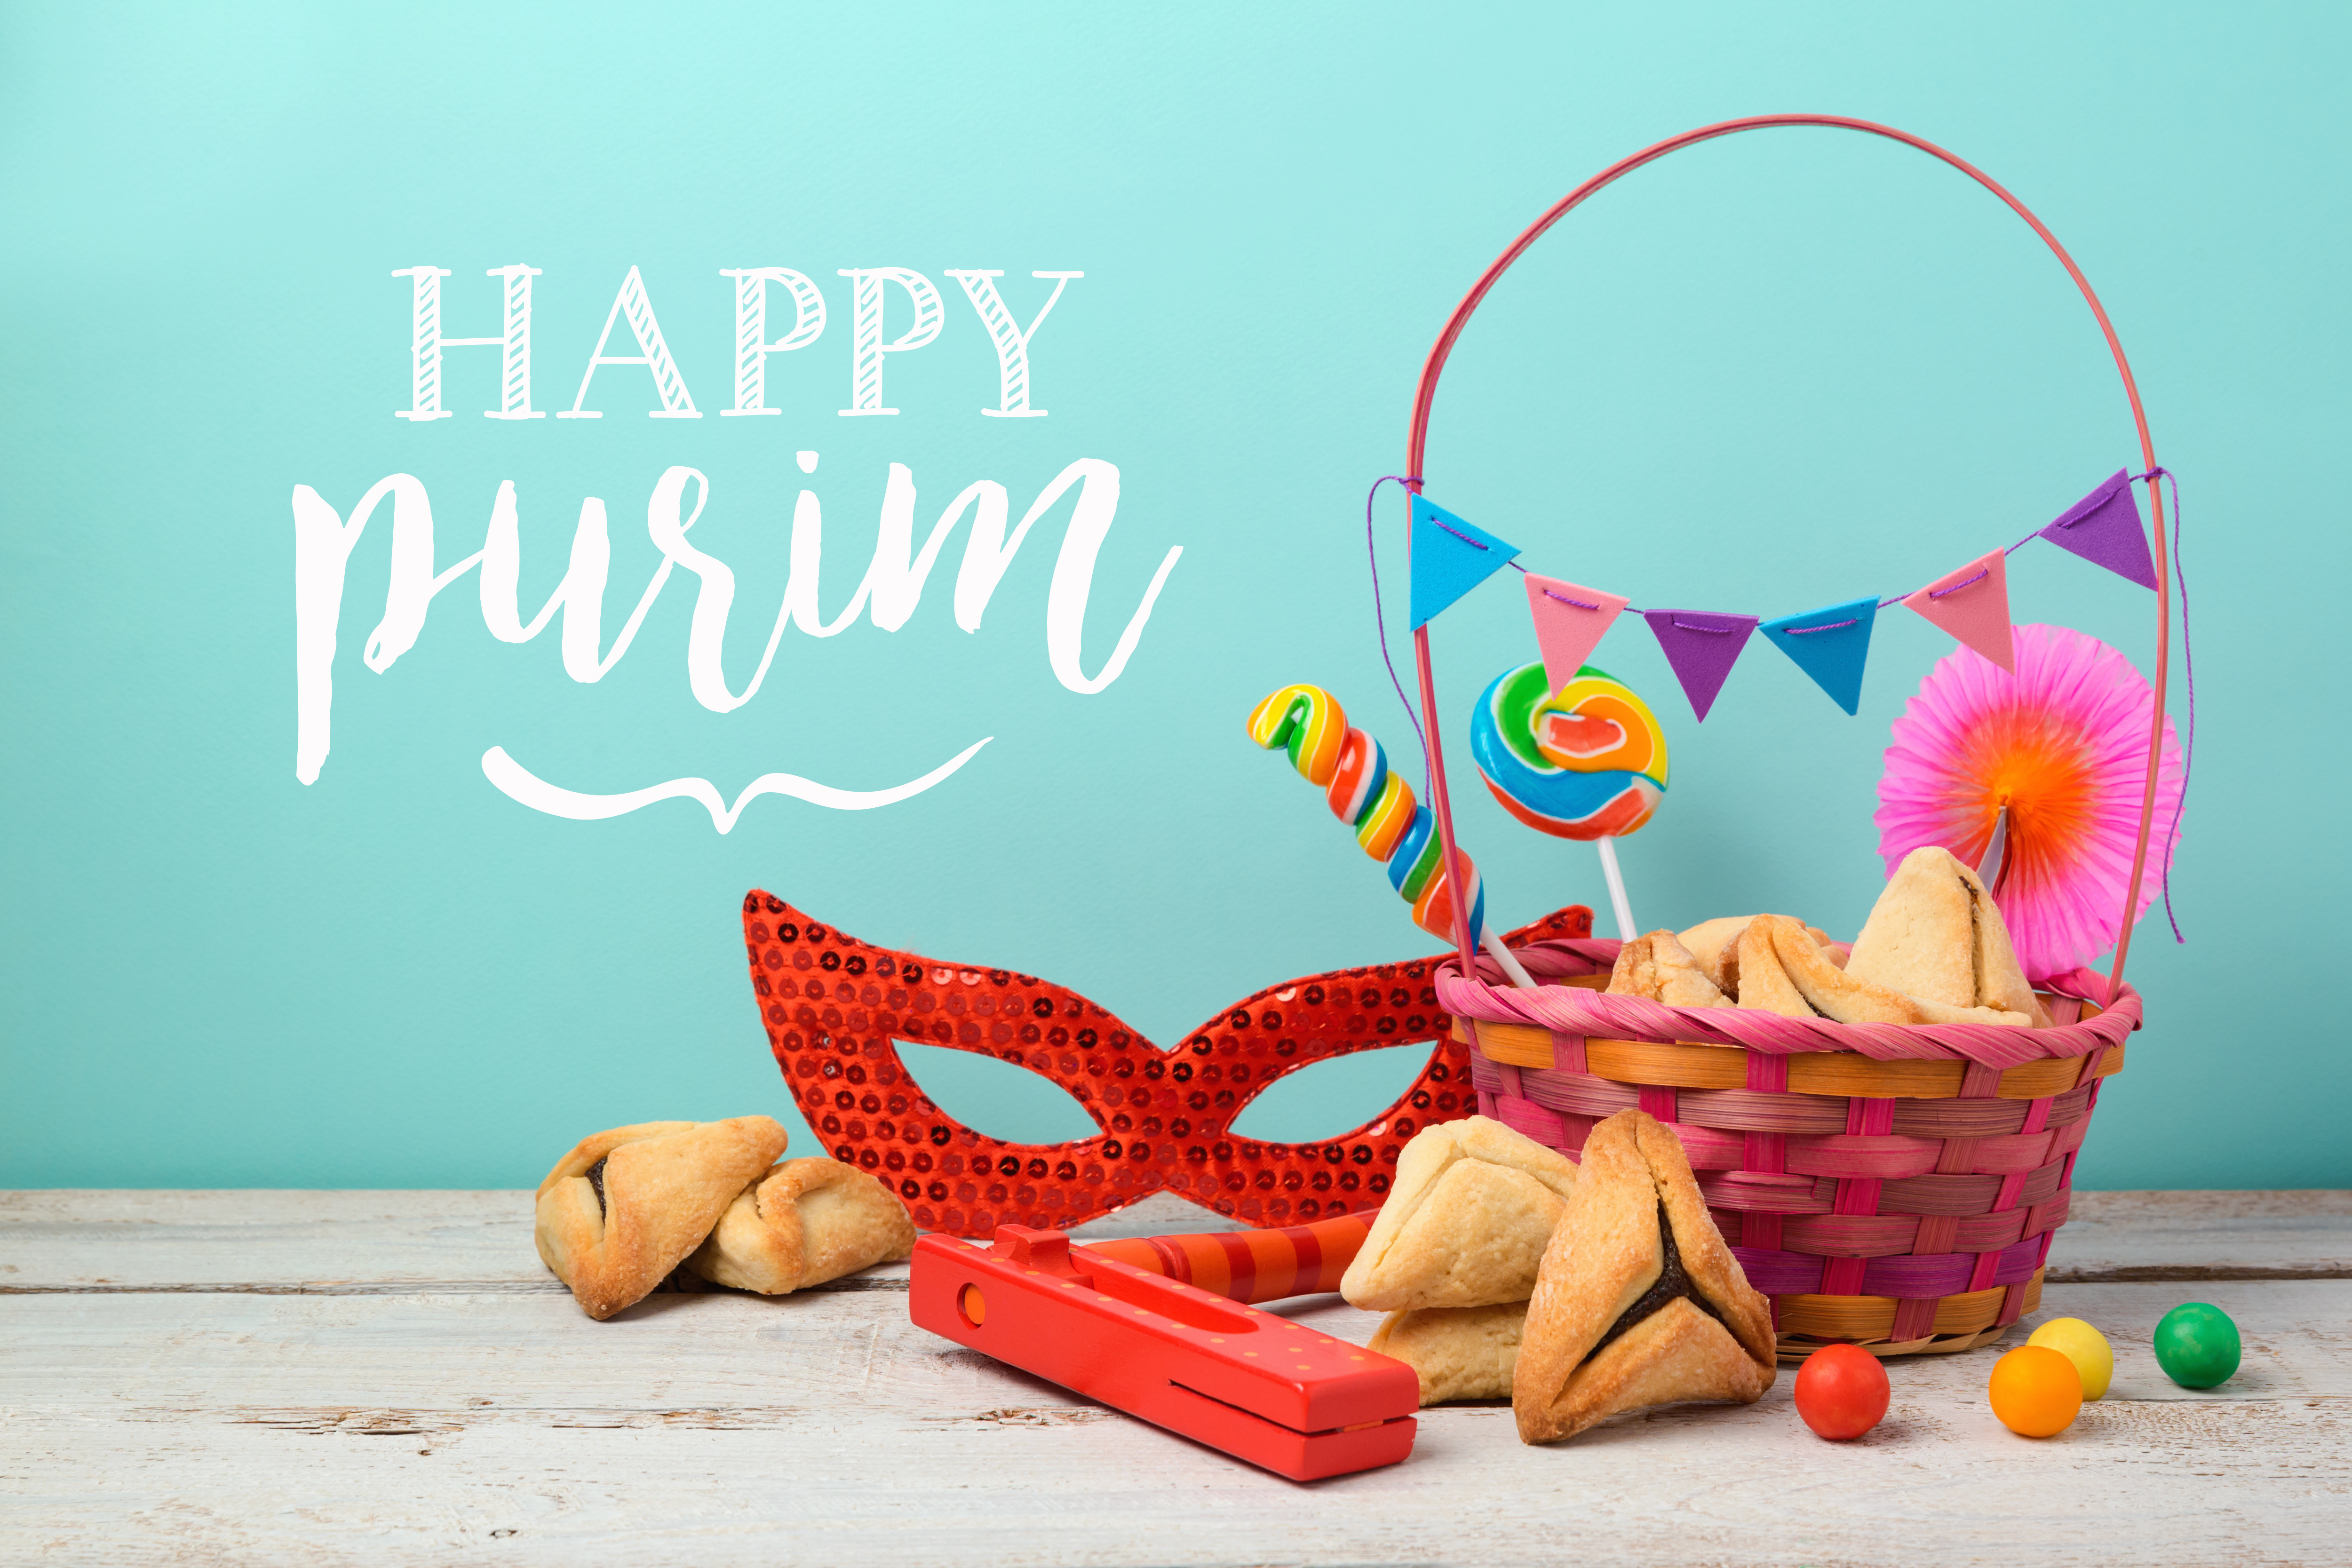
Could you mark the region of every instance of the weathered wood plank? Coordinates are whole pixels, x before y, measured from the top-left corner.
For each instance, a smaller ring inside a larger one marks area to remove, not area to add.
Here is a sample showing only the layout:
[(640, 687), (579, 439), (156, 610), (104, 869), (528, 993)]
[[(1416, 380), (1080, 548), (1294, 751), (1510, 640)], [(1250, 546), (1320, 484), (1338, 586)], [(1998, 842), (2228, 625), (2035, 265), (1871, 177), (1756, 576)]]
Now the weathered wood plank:
[[(0, 1291), (226, 1290), (360, 1294), (406, 1290), (561, 1292), (532, 1250), (530, 1194), (515, 1192), (121, 1192), (65, 1190), (0, 1193)], [(2052, 1281), (2352, 1279), (2352, 1190), (2281, 1193), (2082, 1193), (2052, 1250)], [(1231, 1222), (1165, 1193), (1080, 1229), (1099, 1237), (1233, 1228)], [(863, 1283), (896, 1288), (904, 1271), (882, 1270)]]
[(406, 1290), (435, 1284), (482, 1290), (562, 1290), (536, 1257), (531, 1237), (532, 1196), (529, 1192), (258, 1191), (192, 1192), (28, 1191), (0, 1194), (0, 1290)]
[[(2145, 1349), (2147, 1328), (2182, 1292), (2168, 1285), (2053, 1286), (2048, 1308), (2103, 1323), (2123, 1354), (2116, 1394), (2045, 1445), (2010, 1436), (1983, 1407), (1984, 1354), (1899, 1362), (1891, 1418), (1864, 1443), (1833, 1449), (1810, 1437), (1790, 1410), (1787, 1375), (1759, 1406), (1650, 1412), (1550, 1450), (1524, 1448), (1502, 1408), (1432, 1411), (1405, 1466), (1309, 1487), (1293, 1486), (1094, 1406), (910, 1327), (897, 1299), (867, 1292), (764, 1300), (736, 1295), (657, 1297), (607, 1324), (591, 1323), (560, 1296), (20, 1295), (0, 1303), (0, 1560), (380, 1562), (497, 1550), (518, 1562), (1131, 1563), (1622, 1561), (1634, 1563), (2333, 1560), (2352, 1521), (2352, 1282), (2220, 1283), (2202, 1291), (2246, 1326), (2247, 1369), (2213, 1397), (2162, 1387)], [(1361, 1338), (1372, 1317), (1328, 1304), (1304, 1310), (1301, 1325)]]
[[(538, 1259), (532, 1239), (532, 1194), (528, 1192), (294, 1191), (138, 1192), (51, 1190), (0, 1192), (0, 1294), (50, 1291), (115, 1293), (129, 1291), (367, 1294), (431, 1291), (563, 1293), (563, 1289)], [(1107, 1237), (1237, 1228), (1234, 1223), (1166, 1193), (1077, 1228), (1080, 1236)], [(877, 1270), (838, 1287), (904, 1288), (904, 1266)]]
[[(1500, 1407), (1426, 1412), (1413, 1459), (1390, 1471), (1295, 1488), (914, 1330), (903, 1318), (903, 1268), (874, 1271), (855, 1289), (766, 1300), (733, 1293), (657, 1296), (605, 1325), (581, 1316), (531, 1252), (527, 1193), (0, 1194), (0, 1560), (368, 1562), (497, 1552), (525, 1563), (929, 1563), (1558, 1562), (1570, 1555), (1633, 1563), (2336, 1560), (2352, 1521), (2352, 1194), (2084, 1194), (2055, 1251), (2043, 1315), (2080, 1314), (2106, 1329), (2121, 1357), (2115, 1392), (2061, 1438), (2036, 1446), (2002, 1432), (1983, 1406), (1986, 1353), (1895, 1363), (1894, 1413), (1864, 1444), (1834, 1449), (1810, 1437), (1790, 1411), (1788, 1374), (1759, 1406), (1636, 1415), (1554, 1450), (1523, 1448)], [(2157, 1316), (2189, 1295), (2223, 1305), (2246, 1331), (2247, 1364), (2223, 1389), (2195, 1395), (2162, 1379), (2147, 1347)], [(1165, 1195), (1087, 1228), (1100, 1235), (1224, 1227), (1214, 1216)], [(1304, 1328), (1362, 1341), (1377, 1320), (1328, 1298), (1290, 1309)]]
[(2215, 1279), (2352, 1279), (2352, 1190), (2308, 1190), (2272, 1192), (2109, 1192), (2074, 1194), (2070, 1218), (2052, 1246), (2051, 1281), (2128, 1280), (2192, 1281)]

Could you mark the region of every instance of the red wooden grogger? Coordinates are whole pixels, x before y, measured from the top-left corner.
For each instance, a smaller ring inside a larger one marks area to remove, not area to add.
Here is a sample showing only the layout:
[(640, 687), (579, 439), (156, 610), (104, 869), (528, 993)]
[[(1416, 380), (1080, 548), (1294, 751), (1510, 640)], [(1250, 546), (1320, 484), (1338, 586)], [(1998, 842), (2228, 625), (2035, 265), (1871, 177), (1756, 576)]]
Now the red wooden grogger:
[(909, 1316), (919, 1326), (1128, 1413), (1296, 1480), (1309, 1480), (1398, 1462), (1409, 1455), (1417, 1428), (1418, 1377), (1402, 1363), (1238, 1302), (1333, 1287), (1366, 1232), (1360, 1218), (1347, 1216), (1288, 1229), (1072, 1246), (1064, 1233), (1005, 1225), (985, 1250), (935, 1234), (918, 1240), (910, 1275)]

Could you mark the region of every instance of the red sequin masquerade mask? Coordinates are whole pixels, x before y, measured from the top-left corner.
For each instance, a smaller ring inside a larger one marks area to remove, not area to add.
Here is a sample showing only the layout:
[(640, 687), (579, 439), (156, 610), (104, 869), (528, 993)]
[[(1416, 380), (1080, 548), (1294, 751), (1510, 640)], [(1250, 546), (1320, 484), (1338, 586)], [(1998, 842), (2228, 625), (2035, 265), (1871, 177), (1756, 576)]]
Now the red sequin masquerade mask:
[[(1433, 957), (1329, 972), (1275, 984), (1232, 1004), (1165, 1051), (1103, 1007), (1063, 986), (1006, 970), (967, 967), (860, 942), (756, 889), (744, 899), (744, 927), (752, 983), (774, 1056), (799, 1106), (833, 1156), (888, 1182), (922, 1228), (985, 1237), (1003, 1222), (1061, 1230), (1165, 1189), (1253, 1226), (1278, 1226), (1379, 1207), (1402, 1146), (1421, 1127), (1475, 1111), (1465, 1048), (1450, 1038), (1451, 1019), (1434, 1005)], [(1012, 1062), (1049, 1080), (1080, 1102), (1101, 1131), (1083, 1141), (1051, 1144), (1012, 1143), (966, 1128), (922, 1092), (896, 1049), (899, 1040), (961, 1050)], [(1360, 1051), (1428, 1042), (1436, 1047), (1408, 1089), (1370, 1122), (1327, 1141), (1288, 1144), (1233, 1137), (1231, 1124), (1269, 1085), (1310, 1064)], [(1591, 910), (1571, 905), (1507, 934), (1509, 943), (1590, 935)]]

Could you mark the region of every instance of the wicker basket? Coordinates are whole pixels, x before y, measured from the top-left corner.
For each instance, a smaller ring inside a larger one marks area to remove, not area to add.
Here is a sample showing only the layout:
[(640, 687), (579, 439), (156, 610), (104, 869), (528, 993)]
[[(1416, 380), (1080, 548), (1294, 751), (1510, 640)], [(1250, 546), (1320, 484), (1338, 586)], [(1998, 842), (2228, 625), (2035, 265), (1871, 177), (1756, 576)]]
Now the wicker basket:
[[(2140, 1025), (2140, 998), (2121, 981), (2145, 866), (2163, 732), (2169, 595), (2160, 496), (2151, 488), (2158, 615), (2153, 726), (2137, 850), (2111, 975), (2084, 970), (2049, 983), (2053, 1027), (1847, 1025), (1741, 1008), (1683, 1009), (1603, 991), (1619, 942), (1590, 940), (1540, 942), (1518, 955), (1538, 986), (1515, 989), (1462, 932), (1458, 957), (1438, 969), (1435, 984), (1457, 1040), (1469, 1046), (1480, 1110), (1573, 1156), (1598, 1118), (1639, 1107), (1679, 1135), (1717, 1220), (1755, 1286), (1772, 1299), (1782, 1357), (1794, 1360), (1830, 1340), (1860, 1342), (1880, 1355), (1964, 1350), (1993, 1341), (2036, 1304), (2051, 1240), (2067, 1215), (2073, 1168), (2104, 1078), (2121, 1068), (2125, 1037)], [(1738, 132), (1795, 126), (1828, 127), (1882, 136), (1931, 154), (1972, 178), (2023, 217), (2065, 268), (2105, 334), (2136, 419), (2147, 470), (2159, 472), (2137, 391), (2116, 333), (2086, 279), (2049, 231), (2010, 193), (1958, 157), (1904, 132), (1837, 116), (1780, 115), (1723, 122), (1662, 142), (1606, 169), (1570, 193), (1518, 237), (1457, 306), (1423, 367), (1410, 431), (1406, 486), (1418, 493), (1434, 389), (1454, 341), (1496, 280), (1546, 229), (1604, 185), (1675, 150)], [(1431, 754), (1433, 799), (1452, 886), (1463, 884), (1440, 743), (1427, 625), (1414, 632), (1421, 706)]]
[[(1797, 1359), (1826, 1341), (1855, 1341), (1882, 1355), (1966, 1350), (1992, 1341), (2037, 1303), (2050, 1240), (2067, 1215), (2074, 1155), (2088, 1128), (2100, 1079), (2119, 1070), (2140, 1004), (2128, 986), (2107, 1009), (2067, 992), (2105, 988), (2085, 971), (2043, 998), (2058, 1026), (2049, 1029), (1834, 1025), (1740, 1009), (1686, 1010), (1601, 992), (1616, 942), (1541, 943), (1518, 956), (1545, 984), (1532, 993), (1441, 973), (1438, 989), (1470, 1057), (1480, 1111), (1574, 1157), (1599, 1118), (1638, 1107), (1679, 1135), (1716, 1220), (1754, 1286), (1771, 1297), (1783, 1358)], [(1788, 1050), (1808, 1033), (1840, 1042), (1833, 1049)]]

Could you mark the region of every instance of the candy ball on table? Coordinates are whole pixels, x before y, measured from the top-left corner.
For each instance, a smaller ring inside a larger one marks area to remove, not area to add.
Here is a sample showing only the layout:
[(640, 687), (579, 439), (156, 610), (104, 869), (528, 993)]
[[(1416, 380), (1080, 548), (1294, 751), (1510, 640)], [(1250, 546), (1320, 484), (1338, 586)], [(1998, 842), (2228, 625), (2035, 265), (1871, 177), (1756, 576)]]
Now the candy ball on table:
[(2239, 1330), (2227, 1314), (2209, 1303), (2188, 1302), (2175, 1308), (2159, 1321), (2153, 1337), (2153, 1350), (2160, 1368), (2179, 1385), (2199, 1389), (2215, 1386), (2231, 1377), (2241, 1364), (2242, 1344)]
[(2027, 1344), (2049, 1347), (2065, 1355), (2075, 1365), (2085, 1401), (2099, 1401), (2111, 1384), (2114, 1364), (2113, 1352), (2105, 1337), (2092, 1325), (2077, 1318), (2058, 1318), (2042, 1323), (2028, 1337)]
[(2053, 1436), (2074, 1423), (2084, 1401), (2083, 1384), (2072, 1360), (2053, 1348), (2028, 1343), (2008, 1352), (1997, 1361), (1990, 1379), (1988, 1393), (1993, 1413), (2008, 1428), (2023, 1436), (2039, 1438)]
[(1891, 1394), (1888, 1377), (1879, 1359), (1855, 1344), (1828, 1344), (1810, 1354), (1795, 1378), (1793, 1400), (1801, 1418), (1818, 1436), (1836, 1442), (1860, 1437), (1879, 1424), (1887, 1410)]

